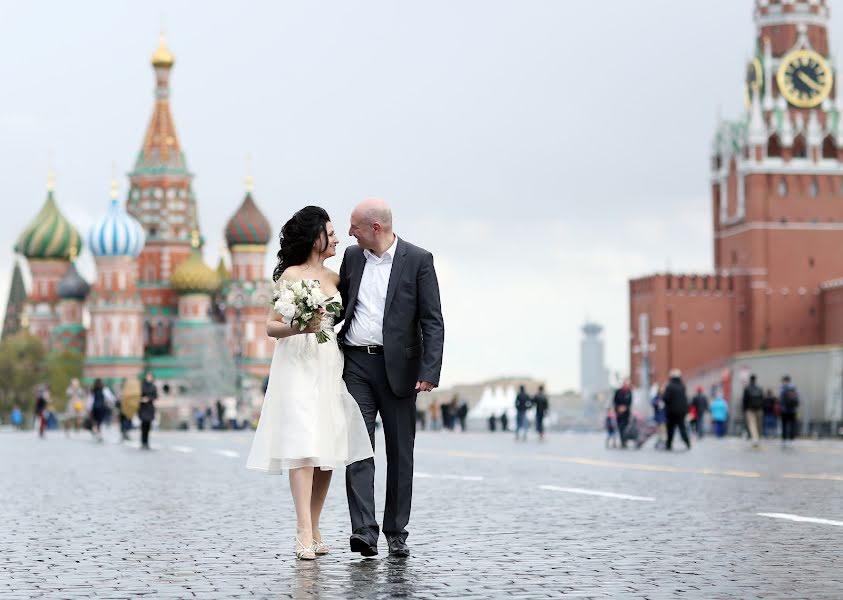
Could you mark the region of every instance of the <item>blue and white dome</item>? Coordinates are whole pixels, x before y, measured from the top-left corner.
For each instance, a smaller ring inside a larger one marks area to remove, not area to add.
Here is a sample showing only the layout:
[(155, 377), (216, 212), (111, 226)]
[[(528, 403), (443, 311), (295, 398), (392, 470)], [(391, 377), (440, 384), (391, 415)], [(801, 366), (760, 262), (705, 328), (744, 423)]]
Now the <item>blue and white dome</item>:
[(141, 225), (121, 208), (117, 200), (112, 199), (108, 212), (89, 230), (88, 247), (96, 257), (124, 256), (135, 257), (139, 254), (145, 243), (145, 234)]

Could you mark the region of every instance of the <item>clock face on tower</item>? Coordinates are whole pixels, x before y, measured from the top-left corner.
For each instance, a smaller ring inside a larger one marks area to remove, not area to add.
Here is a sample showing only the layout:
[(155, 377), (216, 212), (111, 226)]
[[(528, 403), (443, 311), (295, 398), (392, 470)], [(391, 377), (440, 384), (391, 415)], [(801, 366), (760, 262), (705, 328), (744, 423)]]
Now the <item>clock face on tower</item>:
[(750, 108), (754, 92), (763, 93), (763, 77), (762, 64), (758, 57), (755, 57), (748, 63), (745, 81), (744, 94), (744, 100), (747, 108)]
[(821, 55), (813, 51), (805, 50), (797, 50), (783, 57), (777, 75), (777, 81), (780, 92), (791, 105), (800, 108), (810, 108), (819, 105), (830, 93), (833, 80), (829, 65)]

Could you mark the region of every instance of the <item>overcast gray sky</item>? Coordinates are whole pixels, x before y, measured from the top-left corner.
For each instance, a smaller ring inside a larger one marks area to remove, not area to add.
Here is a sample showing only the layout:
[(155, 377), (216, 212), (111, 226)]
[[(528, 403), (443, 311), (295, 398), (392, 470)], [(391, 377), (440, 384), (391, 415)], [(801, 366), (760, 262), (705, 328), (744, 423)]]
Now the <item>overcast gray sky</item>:
[[(729, 119), (742, 114), (742, 75), (753, 44), (752, 0), (463, 1), (459, 0), (324, 2), (0, 1), (0, 164), (3, 216), (0, 220), (0, 309), (5, 304), (13, 260), (12, 244), (43, 202), (49, 151), (53, 150), (59, 206), (83, 233), (107, 207), (111, 164), (116, 161), (121, 175), (131, 169), (152, 109), (154, 80), (149, 62), (163, 20), (176, 62), (172, 78), (172, 103), (177, 130), (195, 181), (208, 262), (215, 262), (224, 224), (242, 199), (245, 155), (251, 153), (257, 201), (276, 228), (299, 207), (313, 203), (325, 206), (343, 232), (353, 203), (369, 195), (382, 196), (393, 205), (398, 234), (433, 251), (440, 276), (447, 330), (443, 383), (467, 382), (500, 375), (529, 375), (546, 379), (554, 391), (578, 386), (580, 325), (587, 316), (605, 325), (609, 367), (624, 373), (628, 368), (628, 277), (655, 271), (712, 269), (708, 161), (717, 105)], [(843, 22), (832, 18), (832, 52), (841, 49)], [(85, 250), (81, 266), (90, 279), (94, 264)], [(126, 177), (120, 176), (121, 197), (125, 197)]]

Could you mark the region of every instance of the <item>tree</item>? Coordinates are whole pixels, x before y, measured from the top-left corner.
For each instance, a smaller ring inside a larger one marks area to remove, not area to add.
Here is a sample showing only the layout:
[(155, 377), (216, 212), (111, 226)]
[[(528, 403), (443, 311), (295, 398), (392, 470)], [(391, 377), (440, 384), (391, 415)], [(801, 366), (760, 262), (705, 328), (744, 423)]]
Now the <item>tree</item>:
[(14, 406), (18, 406), (25, 414), (30, 412), (34, 409), (35, 389), (38, 384), (44, 382), (46, 377), (45, 350), (40, 340), (25, 331), (21, 331), (0, 342), (0, 414), (8, 415)]

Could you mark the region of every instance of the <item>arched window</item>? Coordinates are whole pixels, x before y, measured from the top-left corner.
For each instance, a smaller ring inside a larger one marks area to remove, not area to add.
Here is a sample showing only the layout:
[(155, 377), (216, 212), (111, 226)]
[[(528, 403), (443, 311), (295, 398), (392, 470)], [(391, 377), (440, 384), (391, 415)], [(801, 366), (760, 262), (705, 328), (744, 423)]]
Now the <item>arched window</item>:
[(144, 345), (149, 345), (151, 341), (152, 335), (152, 327), (149, 321), (145, 321), (143, 329), (143, 337)]
[(768, 141), (767, 155), (770, 157), (782, 157), (782, 150), (780, 140), (777, 134), (773, 134)]
[(805, 158), (807, 155), (807, 149), (804, 137), (800, 134), (794, 139), (793, 148), (793, 158)]
[(156, 326), (156, 340), (160, 342), (160, 341), (164, 339), (165, 331), (165, 327), (163, 321), (159, 321)]
[(837, 157), (837, 151), (836, 144), (833, 137), (829, 135), (824, 138), (822, 149), (822, 158), (829, 158), (833, 159)]

